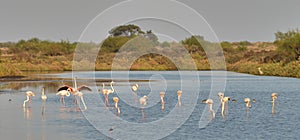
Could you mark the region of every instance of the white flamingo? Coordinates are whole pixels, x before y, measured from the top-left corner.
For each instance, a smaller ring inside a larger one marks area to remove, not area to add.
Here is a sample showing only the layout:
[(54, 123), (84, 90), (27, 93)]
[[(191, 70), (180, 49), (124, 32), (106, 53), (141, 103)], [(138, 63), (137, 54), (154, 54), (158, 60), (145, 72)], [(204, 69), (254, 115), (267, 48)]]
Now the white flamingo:
[(105, 89), (105, 85), (106, 84), (102, 83), (102, 94), (104, 95), (105, 99), (105, 105), (109, 105), (108, 98), (109, 94), (116, 92), (115, 91), (113, 87), (114, 82), (112, 82), (114, 81), (110, 82), (110, 85), (111, 89)]
[(119, 117), (120, 115), (120, 107), (119, 109), (118, 104), (119, 98), (117, 97), (113, 97), (113, 100), (115, 104), (115, 108), (117, 109), (118, 113)]
[(164, 110), (165, 101), (164, 100), (165, 92), (160, 92), (161, 105), (162, 105), (161, 109)]
[(25, 108), (27, 102), (29, 101), (31, 104), (32, 100), (31, 97), (34, 97), (36, 95), (31, 91), (27, 91), (26, 94), (27, 99), (25, 100), (24, 100), (23, 104), (23, 108)]
[(247, 110), (250, 108), (251, 108), (251, 102), (250, 98), (245, 98), (244, 100)]
[(216, 118), (215, 117), (215, 112), (212, 107), (213, 105), (213, 100), (211, 99), (206, 99), (208, 100), (203, 100), (202, 102), (209, 105), (209, 111), (212, 115), (212, 119)]
[(131, 87), (131, 88), (133, 92), (136, 92), (138, 89), (139, 85), (137, 84), (136, 84)]
[(57, 93), (56, 94), (56, 95), (60, 95), (61, 97), (60, 98), (60, 102), (64, 104), (62, 105), (65, 105), (64, 99), (64, 95), (65, 96), (69, 97), (70, 96), (70, 92), (69, 91), (64, 89), (64, 87), (60, 88), (59, 88)]
[(180, 90), (177, 91), (178, 99), (178, 104), (179, 108), (181, 106), (181, 102), (180, 98), (181, 100), (182, 91)]
[[(226, 113), (227, 111), (228, 113), (228, 102), (230, 99), (230, 97), (224, 97), (224, 93), (223, 92), (219, 92), (218, 95), (219, 98), (221, 102), (222, 108), (221, 109), (221, 113), (223, 117), (224, 117)], [(225, 111), (225, 104), (226, 106), (226, 112)]]
[(43, 86), (42, 90), (42, 94), (41, 97), (42, 101), (46, 101), (47, 100), (47, 96), (45, 94), (45, 88)]
[(145, 115), (144, 108), (146, 106), (148, 97), (146, 95), (142, 97), (139, 99), (139, 101), (142, 107), (142, 118), (145, 119)]
[(278, 93), (273, 93), (271, 94), (272, 102), (272, 114), (275, 114), (275, 101), (278, 97)]
[(140, 85), (136, 84), (132, 86), (131, 89), (133, 92), (132, 93), (134, 97), (134, 102), (138, 101), (137, 100), (137, 91), (139, 86)]
[(262, 75), (264, 74), (260, 67), (258, 67), (259, 74)]

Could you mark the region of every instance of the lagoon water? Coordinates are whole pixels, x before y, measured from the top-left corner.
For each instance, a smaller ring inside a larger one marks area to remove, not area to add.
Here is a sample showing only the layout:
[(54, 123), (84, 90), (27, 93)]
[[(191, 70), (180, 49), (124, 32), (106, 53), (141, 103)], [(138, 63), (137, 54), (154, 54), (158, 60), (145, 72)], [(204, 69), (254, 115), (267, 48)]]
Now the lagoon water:
[[(133, 71), (129, 72), (121, 71), (114, 72), (75, 72), (41, 75), (34, 75), (32, 79), (40, 79), (34, 80), (4, 82), (0, 83), (0, 133), (1, 139), (20, 139), (37, 140), (70, 139), (74, 140), (91, 139), (164, 139), (168, 140), (181, 139), (298, 139), (300, 135), (299, 131), (300, 127), (300, 96), (299, 91), (300, 79), (292, 78), (265, 76), (256, 76), (231, 72), (209, 71)], [(84, 91), (84, 99), (87, 105), (87, 110), (80, 111), (72, 101), (72, 96), (65, 98), (65, 107), (60, 103), (59, 96), (55, 95), (57, 88), (63, 84), (72, 85), (72, 77), (77, 77), (77, 85), (87, 85), (93, 88), (92, 92)], [(237, 102), (228, 102), (228, 113), (224, 119), (221, 115), (216, 95), (225, 88), (225, 95), (237, 100)], [(101, 90), (101, 83), (105, 82), (108, 89), (110, 80), (114, 80), (115, 93), (109, 95), (110, 107), (105, 107)], [(135, 83), (139, 84), (139, 89), (136, 94), (138, 98), (145, 95), (149, 97), (148, 102), (143, 111), (130, 88)], [(214, 98), (214, 107), (217, 117), (211, 120), (206, 105), (201, 103), (202, 99)], [(37, 94), (32, 100), (30, 107), (23, 109), (22, 104), (26, 98), (25, 94), (26, 90), (31, 90)], [(275, 114), (272, 113), (271, 93), (276, 92), (280, 95), (275, 105)], [(248, 97), (257, 101), (252, 103), (252, 107), (247, 114), (243, 100)], [(120, 98), (119, 105), (122, 114), (118, 116), (112, 100), (115, 95)], [(40, 96), (42, 87), (46, 88), (47, 101), (43, 109)], [(160, 90), (165, 92), (165, 109), (162, 111), (159, 95)], [(183, 90), (181, 104), (179, 108), (176, 91), (180, 89)]]

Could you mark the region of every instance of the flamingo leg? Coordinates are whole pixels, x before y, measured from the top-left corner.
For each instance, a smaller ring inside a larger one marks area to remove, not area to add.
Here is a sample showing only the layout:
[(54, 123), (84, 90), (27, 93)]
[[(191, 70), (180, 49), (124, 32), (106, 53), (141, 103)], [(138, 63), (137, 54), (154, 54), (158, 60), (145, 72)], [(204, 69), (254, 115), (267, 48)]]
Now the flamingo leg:
[(84, 96), (80, 97), (85, 109), (86, 111), (87, 109), (85, 102), (83, 98), (83, 97)]
[(225, 105), (223, 101), (222, 103), (222, 107), (221, 112), (223, 118), (224, 116), (224, 107)]
[(23, 102), (23, 107), (24, 109), (26, 105), (26, 101), (27, 103), (29, 101), (29, 97), (27, 95), (27, 99)]

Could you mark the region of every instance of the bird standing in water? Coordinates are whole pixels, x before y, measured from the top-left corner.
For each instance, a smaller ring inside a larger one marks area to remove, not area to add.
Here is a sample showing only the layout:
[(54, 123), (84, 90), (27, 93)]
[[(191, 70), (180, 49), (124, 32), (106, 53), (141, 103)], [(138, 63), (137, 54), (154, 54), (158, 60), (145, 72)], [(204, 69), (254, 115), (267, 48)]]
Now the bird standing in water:
[(161, 105), (162, 105), (161, 109), (164, 110), (165, 101), (164, 100), (165, 92), (160, 92)]
[(26, 94), (27, 99), (25, 100), (24, 100), (23, 104), (23, 108), (25, 108), (27, 102), (29, 101), (30, 105), (32, 101), (31, 97), (34, 97), (36, 95), (31, 91), (27, 91)]
[(275, 114), (275, 101), (278, 97), (278, 93), (273, 93), (271, 94), (272, 102), (271, 100), (272, 104), (272, 114)]
[(111, 89), (105, 89), (105, 85), (106, 84), (102, 83), (102, 94), (104, 95), (105, 99), (105, 106), (107, 106), (108, 105), (109, 107), (109, 103), (108, 98), (109, 94), (114, 93), (115, 90), (114, 90), (113, 86), (114, 82), (112, 82), (114, 81), (110, 82), (110, 85)]
[(115, 104), (115, 108), (116, 108), (118, 112), (118, 116), (120, 116), (120, 107), (119, 109), (118, 104), (119, 98), (117, 97), (113, 97), (113, 100)]
[(181, 107), (181, 99), (182, 91), (180, 90), (177, 91), (178, 99), (178, 106)]
[(211, 118), (214, 119), (215, 117), (215, 112), (212, 107), (213, 105), (213, 100), (211, 99), (206, 99), (208, 100), (204, 100), (201, 102), (209, 105), (209, 111), (211, 114)]

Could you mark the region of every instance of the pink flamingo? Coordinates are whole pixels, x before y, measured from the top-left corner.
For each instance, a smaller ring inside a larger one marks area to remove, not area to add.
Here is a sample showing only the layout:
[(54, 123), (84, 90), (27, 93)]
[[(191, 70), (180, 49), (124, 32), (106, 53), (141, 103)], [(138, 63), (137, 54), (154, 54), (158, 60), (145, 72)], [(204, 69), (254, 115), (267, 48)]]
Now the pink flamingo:
[(24, 100), (23, 104), (23, 108), (25, 108), (26, 103), (29, 101), (30, 104), (32, 101), (31, 97), (34, 97), (36, 95), (31, 91), (27, 91), (26, 94), (27, 99), (25, 100)]

